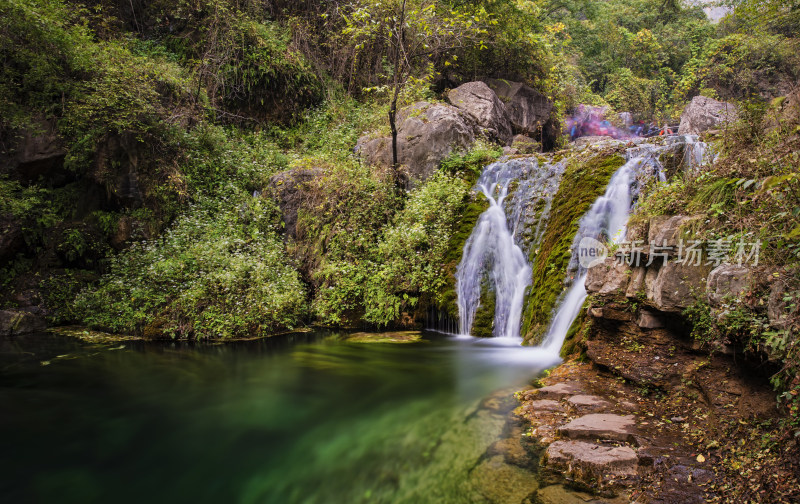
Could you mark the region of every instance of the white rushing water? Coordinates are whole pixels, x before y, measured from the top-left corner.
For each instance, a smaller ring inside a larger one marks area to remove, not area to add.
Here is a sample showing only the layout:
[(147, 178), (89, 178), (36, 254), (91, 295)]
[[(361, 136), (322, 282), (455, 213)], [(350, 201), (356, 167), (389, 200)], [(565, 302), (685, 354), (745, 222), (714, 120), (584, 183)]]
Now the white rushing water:
[(573, 240), (571, 261), (568, 270), (574, 280), (555, 313), (541, 346), (547, 352), (558, 355), (568, 332), (578, 315), (587, 296), (585, 285), (587, 270), (579, 262), (579, 245), (586, 237), (598, 240), (608, 245), (617, 244), (624, 240), (628, 219), (635, 199), (638, 195), (639, 182), (642, 177), (657, 177), (661, 182), (666, 181), (666, 175), (660, 159), (664, 153), (675, 152), (676, 148), (682, 153), (681, 165), (687, 174), (695, 174), (704, 163), (708, 162), (706, 144), (699, 141), (695, 135), (676, 136), (667, 138), (664, 146), (644, 144), (628, 149), (626, 164), (619, 168), (612, 177), (603, 196), (599, 197), (581, 220), (578, 232)]
[[(527, 243), (535, 243), (542, 238), (550, 201), (557, 188), (563, 168), (562, 164), (539, 164), (535, 158), (528, 159), (494, 163), (485, 169), (476, 186), (489, 202), (489, 208), (481, 215), (465, 245), (461, 261), (456, 272), (456, 286), (459, 314), (459, 335), (469, 335), (479, 305), (483, 284), (488, 281), (495, 296), (494, 337), (520, 340), (520, 327), (525, 291), (531, 283), (531, 269), (522, 246), (521, 233), (529, 233)], [(505, 208), (510, 186), (517, 184), (512, 197), (511, 207)]]
[(541, 346), (548, 352), (558, 354), (569, 329), (579, 313), (587, 296), (585, 285), (587, 270), (578, 261), (578, 245), (585, 238), (592, 238), (605, 243), (614, 244), (621, 242), (625, 238), (626, 227), (632, 204), (633, 192), (637, 173), (646, 163), (646, 156), (637, 156), (630, 159), (614, 173), (603, 196), (599, 197), (580, 221), (579, 230), (573, 241), (571, 266), (573, 262), (577, 264), (575, 279), (556, 312)]

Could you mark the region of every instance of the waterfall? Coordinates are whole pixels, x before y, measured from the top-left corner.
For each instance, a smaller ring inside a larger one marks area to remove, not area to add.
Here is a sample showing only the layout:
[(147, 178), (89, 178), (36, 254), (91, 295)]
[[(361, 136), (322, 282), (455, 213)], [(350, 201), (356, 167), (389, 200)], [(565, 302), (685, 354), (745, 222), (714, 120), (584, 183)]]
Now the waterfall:
[[(543, 234), (551, 200), (557, 189), (564, 164), (539, 164), (535, 157), (494, 163), (486, 168), (475, 186), (488, 201), (489, 207), (479, 218), (464, 247), (462, 258), (456, 272), (456, 287), (459, 315), (459, 334), (469, 335), (480, 303), (481, 291), (487, 279), (495, 296), (495, 309), (493, 331), (494, 337), (520, 338), (520, 324), (526, 288), (531, 285), (531, 270), (525, 250), (537, 244)], [(506, 209), (507, 198), (511, 198), (511, 205)], [(513, 184), (513, 194), (508, 196)]]
[(599, 197), (580, 221), (579, 230), (572, 242), (572, 255), (568, 269), (569, 277), (575, 278), (556, 311), (541, 345), (548, 352), (558, 355), (567, 333), (577, 317), (587, 296), (585, 285), (587, 270), (580, 263), (578, 254), (580, 241), (590, 238), (613, 245), (624, 241), (628, 218), (635, 200), (638, 196), (639, 182), (641, 177), (656, 177), (663, 182), (667, 180), (660, 159), (663, 154), (672, 150), (677, 146), (681, 148), (683, 153), (682, 163), (687, 173), (695, 174), (707, 160), (706, 144), (697, 140), (697, 136), (670, 136), (664, 146), (644, 144), (627, 149), (626, 154), (627, 162), (614, 173), (603, 196)]
[[(491, 288), (496, 298), (493, 331), (493, 336), (518, 342), (525, 294), (531, 283), (531, 265), (527, 262), (536, 250), (544, 234), (553, 198), (558, 189), (565, 166), (563, 162), (540, 163), (534, 157), (494, 163), (486, 167), (475, 187), (488, 201), (489, 207), (479, 218), (463, 249), (462, 259), (456, 270), (456, 289), (459, 310), (458, 333), (469, 336), (480, 304), (482, 289)], [(677, 160), (685, 173), (696, 174), (702, 165), (713, 161), (714, 157), (697, 137), (676, 135), (666, 138), (661, 144), (640, 142), (626, 150), (626, 163), (613, 174), (603, 195), (599, 197), (581, 219), (578, 231), (572, 242), (572, 253), (565, 281), (567, 291), (560, 301), (541, 345), (532, 350), (541, 362), (557, 360), (562, 345), (568, 331), (580, 312), (587, 295), (585, 288), (586, 268), (579, 261), (579, 244), (587, 237), (606, 244), (616, 244), (624, 240), (628, 218), (644, 180), (655, 178), (664, 182), (668, 176), (661, 158), (671, 160), (673, 169)]]
[(627, 162), (613, 174), (604, 194), (595, 201), (580, 222), (579, 230), (573, 241), (570, 269), (576, 271), (573, 282), (552, 320), (541, 346), (550, 353), (558, 354), (569, 329), (579, 313), (587, 296), (585, 285), (587, 270), (578, 261), (578, 245), (584, 238), (591, 238), (613, 244), (621, 242), (624, 238), (629, 214), (631, 209), (637, 172), (646, 164), (646, 156), (630, 157)]

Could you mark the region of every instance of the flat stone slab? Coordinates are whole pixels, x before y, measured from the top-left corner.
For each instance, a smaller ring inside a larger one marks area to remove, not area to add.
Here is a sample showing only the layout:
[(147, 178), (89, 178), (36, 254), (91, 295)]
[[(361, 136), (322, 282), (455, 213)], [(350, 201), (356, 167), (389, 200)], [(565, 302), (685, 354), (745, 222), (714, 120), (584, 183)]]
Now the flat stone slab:
[(623, 441), (634, 441), (635, 424), (633, 415), (599, 414), (588, 414), (574, 420), (561, 427), (559, 431), (563, 434), (572, 439), (601, 439)]
[(635, 451), (627, 446), (607, 446), (581, 441), (567, 441), (561, 440), (551, 444), (546, 451), (548, 465), (579, 467), (582, 472), (600, 476), (609, 475), (622, 476), (635, 475), (638, 464), (638, 458)]
[(598, 396), (590, 395), (576, 395), (569, 398), (567, 402), (571, 405), (579, 409), (596, 410), (606, 409), (612, 407), (611, 403)]
[(345, 341), (352, 343), (414, 343), (422, 340), (422, 334), (418, 331), (398, 331), (394, 332), (383, 332), (379, 333), (359, 332), (350, 334), (345, 337)]
[(561, 403), (555, 400), (542, 399), (544, 400), (536, 400), (528, 402), (528, 409), (533, 412), (540, 411), (560, 411), (564, 409)]
[(561, 399), (565, 396), (577, 394), (581, 393), (583, 391), (577, 386), (570, 383), (559, 383), (552, 385), (543, 387), (539, 389), (537, 395), (543, 398)]

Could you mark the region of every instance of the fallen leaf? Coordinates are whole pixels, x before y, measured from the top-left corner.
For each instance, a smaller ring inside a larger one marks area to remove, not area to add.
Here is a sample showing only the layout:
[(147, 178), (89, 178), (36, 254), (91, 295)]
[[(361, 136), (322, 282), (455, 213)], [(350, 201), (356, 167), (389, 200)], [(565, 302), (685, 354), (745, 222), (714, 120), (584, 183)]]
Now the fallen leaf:
[(704, 463), (706, 459), (705, 458), (702, 454), (701, 454), (697, 456), (697, 461), (700, 463)]

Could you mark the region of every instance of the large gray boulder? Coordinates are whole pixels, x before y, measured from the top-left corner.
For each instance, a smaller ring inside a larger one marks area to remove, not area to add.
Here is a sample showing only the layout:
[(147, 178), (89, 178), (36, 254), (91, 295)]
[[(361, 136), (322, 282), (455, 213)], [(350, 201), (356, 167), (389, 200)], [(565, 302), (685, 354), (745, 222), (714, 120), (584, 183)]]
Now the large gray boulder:
[(515, 132), (527, 135), (540, 140), (544, 144), (553, 139), (549, 138), (554, 109), (553, 103), (546, 97), (534, 89), (522, 83), (498, 79), (486, 79), (486, 83), (504, 104)]
[(450, 91), (447, 96), (449, 102), (467, 115), (477, 126), (480, 131), (491, 139), (496, 140), (506, 145), (510, 143), (513, 135), (510, 118), (505, 106), (494, 91), (486, 83), (477, 81), (464, 84)]
[[(453, 106), (423, 102), (419, 102), (401, 111), (398, 115), (398, 163), (406, 169), (409, 176), (419, 180), (425, 180), (438, 168), (442, 160), (456, 150), (466, 150), (476, 141), (473, 128), (461, 112)], [(392, 142), (390, 137), (372, 137), (368, 135), (360, 138), (354, 150), (366, 163), (377, 166), (390, 167), (392, 162)]]
[(703, 96), (695, 96), (686, 107), (682, 115), (678, 133), (683, 135), (688, 134), (697, 135), (705, 131), (723, 123), (735, 120), (737, 116), (737, 110), (735, 106), (729, 103), (722, 102)]
[(45, 319), (27, 312), (7, 310), (0, 310), (0, 336), (9, 336), (39, 332), (46, 330), (46, 324)]

